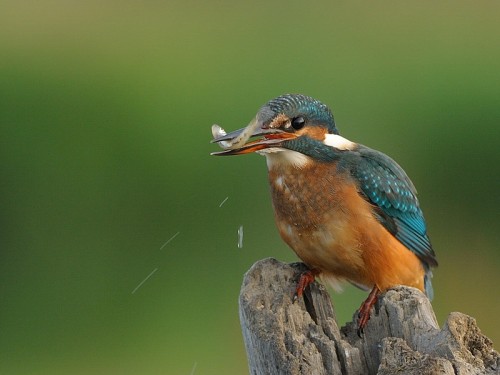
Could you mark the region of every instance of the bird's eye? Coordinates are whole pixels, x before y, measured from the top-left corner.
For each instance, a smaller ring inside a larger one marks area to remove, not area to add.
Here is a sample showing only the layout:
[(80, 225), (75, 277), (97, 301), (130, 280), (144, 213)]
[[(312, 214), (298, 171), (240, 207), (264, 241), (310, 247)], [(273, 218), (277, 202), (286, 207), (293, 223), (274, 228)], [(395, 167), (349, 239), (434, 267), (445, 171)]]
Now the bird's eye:
[(305, 121), (303, 117), (294, 117), (291, 122), (292, 127), (296, 130), (298, 130), (304, 127), (305, 123)]

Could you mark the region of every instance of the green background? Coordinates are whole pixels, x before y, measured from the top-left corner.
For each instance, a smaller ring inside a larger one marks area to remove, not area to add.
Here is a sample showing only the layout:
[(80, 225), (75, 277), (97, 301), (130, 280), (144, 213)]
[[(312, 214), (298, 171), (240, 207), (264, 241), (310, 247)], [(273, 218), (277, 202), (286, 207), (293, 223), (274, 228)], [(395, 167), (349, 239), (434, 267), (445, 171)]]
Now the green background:
[[(498, 349), (500, 305), (499, 209), (500, 31), (500, 3), (485, 1), (282, 2), (184, 1), (85, 1), (4, 1), (0, 7), (0, 198), (1, 202), (0, 303), (0, 370), (1, 374), (240, 374), (248, 372), (238, 318), (237, 299), (244, 272), (258, 259), (271, 256), (288, 262), (297, 260), (279, 237), (273, 221), (264, 158), (254, 155), (229, 158), (209, 157), (219, 147), (209, 144), (213, 122), (231, 130), (245, 126), (264, 102), (286, 92), (303, 93), (321, 100), (332, 108), (343, 136), (390, 154), (405, 168), (417, 187), (440, 265), (434, 272), (435, 312), (441, 325), (452, 310), (471, 314)], [(342, 323), (347, 321), (367, 294), (348, 286), (343, 294), (331, 294)], [(244, 248), (237, 249), (237, 229), (244, 225)], [(137, 286), (156, 269), (155, 273), (134, 292)]]

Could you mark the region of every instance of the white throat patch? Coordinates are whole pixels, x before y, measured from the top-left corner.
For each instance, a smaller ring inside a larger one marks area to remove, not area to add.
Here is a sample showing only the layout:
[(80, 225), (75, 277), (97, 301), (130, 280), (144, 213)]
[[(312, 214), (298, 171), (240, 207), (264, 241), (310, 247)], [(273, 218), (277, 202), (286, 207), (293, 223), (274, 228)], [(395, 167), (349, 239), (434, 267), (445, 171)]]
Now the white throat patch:
[(272, 147), (257, 151), (258, 154), (266, 156), (267, 164), (269, 169), (280, 166), (286, 167), (287, 166), (292, 166), (298, 168), (302, 168), (310, 162), (310, 158), (303, 154), (295, 151), (282, 148), (275, 147)]
[(352, 150), (356, 147), (356, 143), (352, 142), (349, 140), (339, 135), (331, 134), (325, 134), (325, 138), (323, 141), (324, 144), (335, 148), (341, 150)]

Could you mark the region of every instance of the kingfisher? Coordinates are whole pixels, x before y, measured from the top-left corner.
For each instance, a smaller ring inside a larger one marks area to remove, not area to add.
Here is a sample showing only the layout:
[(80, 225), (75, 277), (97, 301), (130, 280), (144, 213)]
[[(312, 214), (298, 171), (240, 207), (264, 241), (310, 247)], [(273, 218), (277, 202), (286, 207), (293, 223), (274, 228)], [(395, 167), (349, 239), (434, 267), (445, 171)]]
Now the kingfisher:
[(318, 277), (338, 289), (345, 280), (370, 293), (358, 310), (358, 332), (362, 333), (369, 320), (372, 307), (381, 293), (398, 284), (418, 288), (432, 300), (433, 292), (431, 281), (432, 270), (438, 263), (427, 233), (426, 223), (418, 201), (415, 187), (403, 169), (391, 158), (383, 153), (347, 139), (340, 135), (330, 109), (320, 101), (301, 94), (285, 94), (265, 103), (247, 127), (228, 133), (215, 124), (212, 129), (215, 142), (225, 149), (211, 155), (237, 155), (256, 153), (266, 157), (271, 194), (276, 224), (281, 237), (304, 263), (308, 269), (299, 276), (293, 301), (302, 296), (304, 289)]

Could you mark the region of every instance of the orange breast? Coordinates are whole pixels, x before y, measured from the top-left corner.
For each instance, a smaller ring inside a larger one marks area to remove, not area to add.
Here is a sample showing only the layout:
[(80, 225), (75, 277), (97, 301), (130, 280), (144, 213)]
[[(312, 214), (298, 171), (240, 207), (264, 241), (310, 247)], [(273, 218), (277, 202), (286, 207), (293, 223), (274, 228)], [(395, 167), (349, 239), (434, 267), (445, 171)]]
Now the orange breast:
[(355, 184), (349, 176), (336, 173), (336, 166), (331, 163), (305, 165), (302, 169), (280, 166), (268, 170), (276, 221), (281, 237), (296, 253), (303, 262), (327, 276), (342, 280), (346, 279), (358, 285), (370, 288), (376, 285), (381, 291), (396, 285), (409, 285), (423, 290), (424, 270), (417, 256), (403, 245), (378, 222), (372, 213), (372, 207), (358, 192)]

